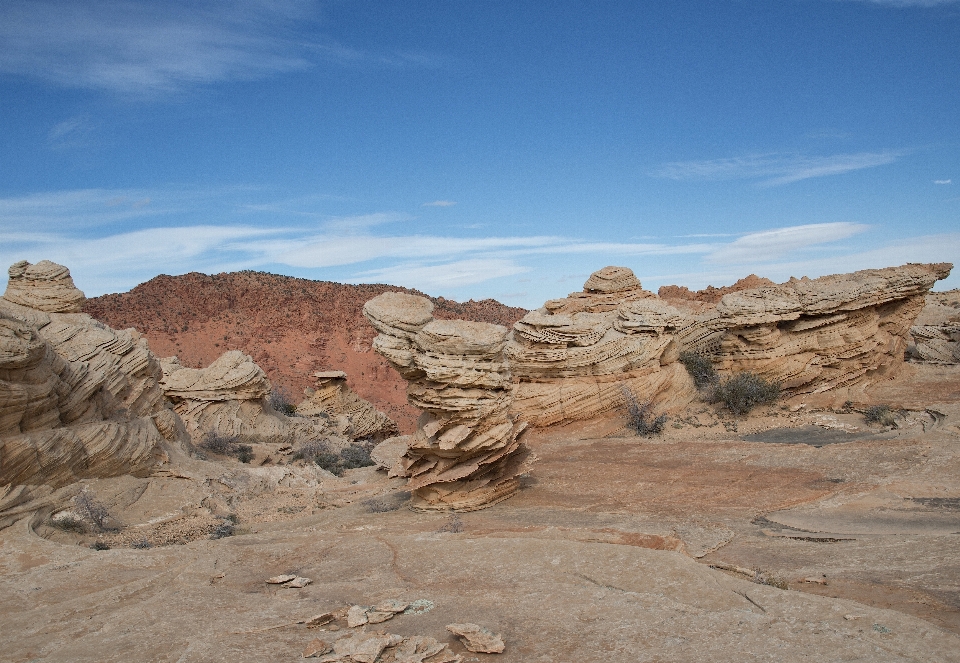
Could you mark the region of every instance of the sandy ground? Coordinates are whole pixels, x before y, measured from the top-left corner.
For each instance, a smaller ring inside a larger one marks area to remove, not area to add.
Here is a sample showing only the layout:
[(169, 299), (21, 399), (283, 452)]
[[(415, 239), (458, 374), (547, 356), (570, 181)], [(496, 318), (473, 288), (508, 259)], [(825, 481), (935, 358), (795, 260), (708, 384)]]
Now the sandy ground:
[[(348, 471), (343, 478), (289, 464), (277, 449), (261, 448), (253, 465), (183, 459), (148, 480), (125, 477), (85, 484), (108, 506), (116, 532), (77, 534), (48, 527), (44, 511), (0, 532), (0, 661), (182, 661), (295, 660), (316, 636), (332, 639), (350, 631), (343, 621), (315, 629), (299, 622), (324, 611), (391, 598), (429, 601), (427, 613), (403, 614), (367, 630), (432, 636), (473, 661), (684, 661), (689, 660), (960, 661), (960, 369), (908, 366), (897, 380), (866, 390), (796, 399), (737, 421), (704, 404), (670, 420), (663, 435), (651, 439), (628, 436), (616, 418), (533, 431), (526, 438), (535, 458), (518, 496), (486, 510), (465, 514), (419, 513), (406, 509), (403, 482), (371, 468)], [(508, 647), (502, 655), (468, 653), (443, 627), (452, 622), (474, 622), (502, 634)], [(858, 409), (879, 402), (903, 409), (894, 428), (867, 425)], [(267, 584), (266, 578), (283, 572), (308, 577), (313, 582), (300, 590)], [(208, 538), (229, 516), (237, 521), (233, 537)], [(109, 550), (91, 550), (94, 538), (112, 544)]]

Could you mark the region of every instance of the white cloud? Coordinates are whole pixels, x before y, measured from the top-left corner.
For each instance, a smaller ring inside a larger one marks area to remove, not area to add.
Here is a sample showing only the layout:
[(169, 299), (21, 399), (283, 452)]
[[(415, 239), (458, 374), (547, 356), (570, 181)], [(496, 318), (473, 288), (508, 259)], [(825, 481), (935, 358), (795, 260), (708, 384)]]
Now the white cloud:
[(352, 280), (362, 283), (386, 283), (414, 288), (427, 292), (431, 292), (480, 283), (494, 279), (518, 274), (530, 271), (529, 267), (522, 266), (511, 260), (503, 259), (468, 259), (458, 261), (429, 265), (409, 263), (357, 273)]
[(815, 224), (788, 227), (748, 234), (718, 248), (707, 256), (707, 262), (735, 264), (771, 262), (790, 252), (807, 247), (841, 240), (865, 231), (870, 226), (846, 222)]
[(425, 207), (448, 207), (456, 205), (456, 201), (444, 200), (438, 200), (430, 202), (424, 203), (420, 206)]
[(761, 180), (760, 184), (766, 186), (782, 185), (806, 179), (846, 173), (857, 170), (894, 163), (904, 153), (893, 151), (885, 151), (821, 156), (807, 156), (772, 153), (708, 160), (672, 162), (665, 164), (652, 174), (659, 177), (682, 181), (686, 180), (699, 181), (742, 179)]
[(934, 180), (934, 183), (940, 185), (947, 185), (952, 183), (952, 179), (946, 179), (944, 180)]
[(292, 0), (270, 3), (254, 0), (183, 2), (171, 0), (160, 3), (135, 2), (130, 0), (30, 0), (5, 0), (0, 6), (0, 73), (39, 77), (67, 87), (93, 88), (138, 94), (178, 89), (187, 84), (256, 79), (277, 72), (309, 67), (302, 42), (295, 35), (296, 21), (312, 19), (316, 4), (314, 0)]

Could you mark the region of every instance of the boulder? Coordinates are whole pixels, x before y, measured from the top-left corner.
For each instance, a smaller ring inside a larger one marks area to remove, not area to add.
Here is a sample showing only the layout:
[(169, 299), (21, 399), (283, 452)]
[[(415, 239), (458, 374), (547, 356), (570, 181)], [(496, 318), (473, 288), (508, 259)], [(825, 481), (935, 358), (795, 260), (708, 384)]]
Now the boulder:
[(960, 289), (945, 292), (927, 294), (925, 298), (925, 305), (910, 331), (913, 343), (908, 349), (908, 354), (912, 360), (940, 364), (960, 364)]

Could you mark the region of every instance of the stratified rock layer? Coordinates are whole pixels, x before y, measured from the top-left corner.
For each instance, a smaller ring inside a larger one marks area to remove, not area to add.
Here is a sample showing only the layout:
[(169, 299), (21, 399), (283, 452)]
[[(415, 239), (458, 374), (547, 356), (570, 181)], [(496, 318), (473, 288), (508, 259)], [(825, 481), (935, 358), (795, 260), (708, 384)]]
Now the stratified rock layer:
[(681, 332), (681, 346), (711, 356), (720, 372), (728, 374), (749, 371), (778, 382), (787, 390), (794, 393), (820, 392), (891, 375), (902, 365), (911, 325), (924, 306), (924, 296), (936, 281), (949, 275), (952, 264), (916, 264), (809, 279), (791, 279), (788, 283), (751, 289), (725, 295), (715, 309), (699, 318)]
[(183, 367), (176, 357), (162, 359), (163, 377), (161, 383), (164, 393), (174, 404), (175, 410), (182, 418), (194, 442), (199, 442), (208, 434), (239, 438), (248, 441), (264, 441), (294, 443), (317, 439), (331, 432), (331, 428), (315, 420), (304, 417), (289, 417), (270, 408), (267, 397), (271, 394), (271, 385), (264, 372), (251, 358), (240, 351), (227, 351), (209, 366), (202, 369)]
[(0, 303), (0, 485), (44, 485), (55, 488), (85, 478), (148, 473), (164, 454), (163, 441), (181, 441), (184, 427), (177, 416), (166, 407), (158, 383), (161, 373), (159, 363), (135, 330), (116, 331), (77, 311), (84, 297), (74, 286), (68, 269), (45, 260), (35, 266), (22, 261), (10, 268), (10, 284)]
[(942, 364), (953, 364), (960, 363), (960, 289), (951, 291), (928, 294), (925, 299), (925, 305), (910, 332), (914, 345), (909, 348), (908, 353), (913, 360)]
[(687, 374), (676, 361), (677, 353), (673, 338), (675, 330), (689, 322), (681, 312), (658, 299), (656, 295), (643, 290), (631, 271), (621, 267), (608, 267), (593, 273), (582, 292), (561, 300), (550, 300), (545, 307), (530, 313), (514, 325), (512, 337), (505, 350), (513, 378), (517, 381), (513, 410), (532, 423), (541, 426), (591, 417), (625, 405), (625, 388), (644, 402), (654, 402), (660, 410), (686, 405), (694, 397), (695, 391)]
[(363, 313), (379, 333), (373, 345), (409, 382), (407, 396), (410, 403), (424, 412), (401, 460), (402, 471), (408, 476), (413, 508), (466, 511), (482, 508), (509, 497), (519, 488), (517, 477), (527, 452), (519, 437), (527, 424), (508, 412), (513, 401), (511, 376), (503, 355), (509, 330), (501, 326), (485, 323), (431, 319), (432, 303), (425, 298), (399, 293), (385, 293), (367, 302)]
[(311, 389), (307, 399), (296, 406), (297, 415), (312, 417), (322, 417), (333, 418), (337, 423), (338, 431), (341, 435), (355, 439), (368, 439), (380, 441), (399, 434), (399, 430), (395, 422), (378, 410), (373, 404), (354, 393), (347, 384), (347, 374), (342, 371), (320, 371), (313, 374), (316, 381), (315, 388)]

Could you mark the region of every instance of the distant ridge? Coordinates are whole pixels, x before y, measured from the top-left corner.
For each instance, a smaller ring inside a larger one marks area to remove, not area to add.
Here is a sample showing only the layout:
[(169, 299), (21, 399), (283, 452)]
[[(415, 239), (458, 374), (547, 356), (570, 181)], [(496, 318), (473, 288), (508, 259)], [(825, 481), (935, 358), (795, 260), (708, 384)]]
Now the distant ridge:
[[(153, 352), (160, 357), (177, 355), (186, 366), (205, 367), (227, 350), (238, 349), (252, 356), (275, 385), (285, 388), (296, 403), (303, 398), (303, 388), (313, 385), (312, 373), (319, 370), (344, 370), (351, 388), (392, 416), (404, 432), (414, 430), (417, 411), (406, 404), (405, 381), (378, 355), (369, 349), (376, 333), (362, 315), (363, 303), (384, 292), (395, 291), (427, 296), (415, 290), (382, 284), (352, 285), (282, 276), (262, 272), (244, 271), (211, 275), (194, 272), (179, 276), (161, 275), (126, 292), (88, 299), (82, 309), (115, 329), (134, 327), (146, 337)], [(459, 303), (448, 299), (430, 297), (435, 306), (434, 317), (444, 319), (454, 318), (495, 323), (509, 327), (527, 313), (525, 309), (507, 306), (492, 299)]]

